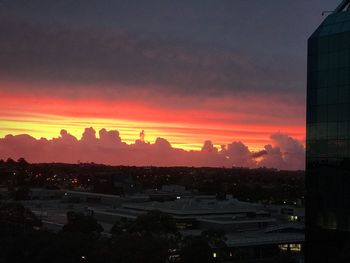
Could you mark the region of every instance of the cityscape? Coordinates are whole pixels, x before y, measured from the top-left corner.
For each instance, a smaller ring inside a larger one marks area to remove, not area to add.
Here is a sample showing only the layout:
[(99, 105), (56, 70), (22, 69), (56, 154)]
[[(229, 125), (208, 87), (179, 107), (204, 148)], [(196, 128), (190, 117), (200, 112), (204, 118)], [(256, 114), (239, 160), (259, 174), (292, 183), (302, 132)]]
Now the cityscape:
[(221, 1), (173, 1), (163, 0), (141, 1), (78, 0), (46, 1), (2, 0), (0, 4), (0, 263), (18, 262), (59, 263), (93, 262), (100, 263), (310, 263), (346, 263), (350, 261), (350, 0), (266, 1), (225, 0)]

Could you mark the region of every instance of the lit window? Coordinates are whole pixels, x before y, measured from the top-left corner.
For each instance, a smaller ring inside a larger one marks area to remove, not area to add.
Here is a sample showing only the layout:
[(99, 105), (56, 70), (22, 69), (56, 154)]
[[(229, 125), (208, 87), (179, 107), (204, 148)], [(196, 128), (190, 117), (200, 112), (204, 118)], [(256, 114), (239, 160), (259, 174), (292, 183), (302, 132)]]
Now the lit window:
[(290, 244), (289, 247), (290, 245), (290, 250), (294, 252), (300, 252), (301, 250), (301, 244)]
[(288, 244), (282, 244), (284, 245), (280, 245), (278, 246), (280, 250), (285, 251), (289, 250), (288, 249)]
[(301, 250), (301, 244), (297, 244), (291, 243), (293, 244), (283, 244), (278, 246), (281, 251), (287, 251), (296, 252), (300, 252)]

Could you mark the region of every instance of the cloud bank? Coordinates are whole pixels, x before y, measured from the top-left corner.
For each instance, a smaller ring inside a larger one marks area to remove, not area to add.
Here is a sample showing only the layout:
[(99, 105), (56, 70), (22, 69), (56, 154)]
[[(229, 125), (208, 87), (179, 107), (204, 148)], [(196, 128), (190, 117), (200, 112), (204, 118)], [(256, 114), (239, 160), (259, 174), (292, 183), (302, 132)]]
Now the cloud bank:
[[(138, 86), (152, 86), (158, 91), (180, 94), (192, 94), (196, 96), (200, 93), (211, 95), (229, 93), (235, 94), (239, 91), (262, 92), (279, 92), (285, 94), (296, 94), (304, 99), (306, 60), (305, 39), (320, 22), (322, 10), (327, 10), (327, 0), (291, 1), (286, 5), (284, 1), (256, 1), (252, 3), (242, 0), (232, 1), (228, 0), (218, 1), (166, 1), (158, 0), (150, 1), (68, 0), (54, 1), (34, 0), (30, 1), (16, 0), (6, 0), (0, 2), (0, 47), (1, 51), (0, 76), (2, 80), (32, 82), (33, 91), (41, 91), (36, 87), (42, 82), (70, 84), (65, 93), (74, 85), (74, 91), (79, 90), (78, 84), (84, 87), (89, 84), (100, 86), (111, 84), (116, 85), (112, 89), (119, 90), (118, 85), (127, 85), (132, 89)], [(47, 84), (44, 89), (52, 92), (57, 89)]]
[(277, 133), (271, 135), (271, 144), (264, 145), (264, 150), (257, 152), (252, 152), (244, 143), (237, 141), (226, 145), (222, 145), (219, 150), (210, 140), (205, 141), (200, 151), (187, 151), (177, 148), (173, 148), (170, 142), (163, 138), (157, 138), (154, 143), (147, 142), (144, 131), (140, 132), (140, 138), (130, 145), (123, 142), (117, 130), (111, 130), (101, 129), (97, 137), (95, 129), (91, 128), (86, 128), (80, 139), (75, 137), (65, 130), (61, 130), (59, 137), (48, 140), (44, 138), (36, 139), (27, 134), (15, 135), (10, 134), (0, 139), (0, 158), (3, 159), (11, 158), (16, 159), (23, 157), (31, 162), (63, 162), (67, 163), (86, 162), (91, 162), (115, 165), (158, 166), (197, 166), (226, 167), (234, 166), (255, 168), (256, 167), (266, 167), (287, 170), (295, 170), (304, 169), (305, 149), (303, 144), (299, 141), (285, 134)]

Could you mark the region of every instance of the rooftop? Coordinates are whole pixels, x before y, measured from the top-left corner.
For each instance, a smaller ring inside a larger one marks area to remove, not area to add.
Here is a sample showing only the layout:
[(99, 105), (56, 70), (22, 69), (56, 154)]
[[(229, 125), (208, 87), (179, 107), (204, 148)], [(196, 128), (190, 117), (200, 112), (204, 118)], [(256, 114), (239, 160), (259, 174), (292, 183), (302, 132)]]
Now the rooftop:
[(228, 214), (255, 213), (263, 213), (262, 209), (255, 205), (250, 205), (234, 200), (225, 201), (225, 202), (213, 200), (214, 201), (201, 201), (194, 199), (180, 199), (175, 201), (163, 202), (130, 203), (126, 203), (122, 205), (124, 209), (147, 211), (154, 210), (158, 210), (174, 215), (181, 215), (185, 216), (194, 215), (217, 215)]

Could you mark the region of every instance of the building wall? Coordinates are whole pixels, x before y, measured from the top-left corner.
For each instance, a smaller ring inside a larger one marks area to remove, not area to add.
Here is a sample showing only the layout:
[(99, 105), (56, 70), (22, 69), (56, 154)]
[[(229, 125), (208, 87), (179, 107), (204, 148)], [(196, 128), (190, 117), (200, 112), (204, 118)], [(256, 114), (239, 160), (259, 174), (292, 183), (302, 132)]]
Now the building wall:
[[(340, 262), (342, 251), (348, 247), (350, 226), (350, 10), (329, 15), (309, 39), (308, 44), (308, 73), (307, 96), (307, 134), (306, 175), (307, 193), (306, 214), (307, 234), (306, 232), (308, 262)], [(336, 233), (345, 233), (340, 235)]]

